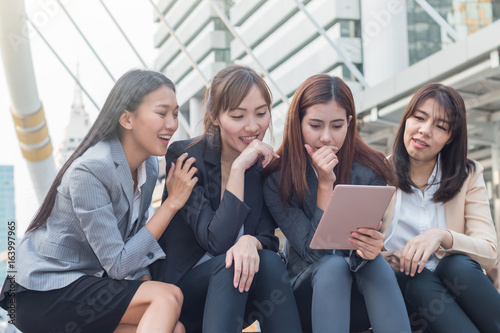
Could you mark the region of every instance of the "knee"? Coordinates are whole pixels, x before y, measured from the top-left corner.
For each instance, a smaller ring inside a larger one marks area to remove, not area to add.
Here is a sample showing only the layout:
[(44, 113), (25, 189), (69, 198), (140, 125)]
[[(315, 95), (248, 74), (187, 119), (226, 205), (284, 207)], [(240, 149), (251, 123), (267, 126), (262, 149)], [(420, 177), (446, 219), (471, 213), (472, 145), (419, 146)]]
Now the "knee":
[(285, 270), (285, 266), (280, 256), (276, 253), (272, 251), (268, 250), (260, 250), (259, 253), (259, 261), (260, 259), (259, 267), (259, 271), (267, 271), (269, 270), (276, 271), (280, 272)]
[(349, 267), (347, 263), (343, 257), (336, 255), (330, 255), (322, 258), (316, 262), (316, 266), (312, 274), (312, 283), (314, 288), (331, 285), (333, 283), (345, 282), (350, 283), (352, 282), (352, 277), (350, 273)]
[(184, 333), (186, 332), (185, 329), (184, 325), (180, 322), (177, 322), (177, 323), (174, 329), (173, 333)]
[(152, 302), (167, 303), (171, 308), (172, 306), (176, 307), (181, 308), (183, 303), (184, 298), (181, 289), (175, 285), (171, 284), (162, 283), (163, 285), (157, 289), (157, 293), (155, 298)]
[[(408, 302), (416, 307), (425, 303), (425, 300), (429, 297), (432, 290), (441, 289), (441, 286), (437, 286), (437, 281), (425, 279), (420, 275), (416, 275), (407, 281), (405, 289), (403, 292), (404, 297)], [(433, 274), (430, 271), (429, 274)]]
[(284, 264), (280, 256), (276, 253), (272, 251), (268, 250), (259, 250), (259, 270), (255, 276), (255, 279), (266, 279), (266, 281), (278, 280), (282, 280), (284, 282), (289, 283), (289, 277)]
[(447, 256), (440, 260), (439, 264), (436, 268), (435, 273), (441, 280), (452, 280), (459, 276), (463, 276), (465, 272), (476, 270), (481, 270), (480, 265), (476, 261), (465, 255), (455, 254)]

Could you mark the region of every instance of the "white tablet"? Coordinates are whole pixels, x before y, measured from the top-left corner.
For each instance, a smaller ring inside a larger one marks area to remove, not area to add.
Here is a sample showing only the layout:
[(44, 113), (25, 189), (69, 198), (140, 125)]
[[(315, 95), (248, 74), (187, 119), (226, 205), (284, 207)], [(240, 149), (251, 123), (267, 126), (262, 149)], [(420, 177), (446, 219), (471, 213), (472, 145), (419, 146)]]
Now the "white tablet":
[(323, 215), (316, 230), (310, 245), (310, 249), (356, 249), (349, 240), (352, 232), (362, 227), (376, 229), (386, 210), (395, 191), (395, 186), (344, 185), (337, 185), (333, 191), (326, 210)]

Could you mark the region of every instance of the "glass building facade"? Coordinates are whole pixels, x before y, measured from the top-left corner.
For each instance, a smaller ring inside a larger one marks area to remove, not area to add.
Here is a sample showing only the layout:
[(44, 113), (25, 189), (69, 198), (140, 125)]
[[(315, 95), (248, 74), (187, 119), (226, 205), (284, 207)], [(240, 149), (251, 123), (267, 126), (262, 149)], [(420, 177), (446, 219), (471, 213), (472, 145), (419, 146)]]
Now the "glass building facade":
[[(500, 18), (500, 0), (426, 0), (440, 16), (444, 18), (453, 29), (458, 33), (460, 37), (464, 38), (495, 21)], [(409, 64), (411, 65), (446, 47), (454, 42), (440, 25), (414, 0), (407, 0), (408, 47), (409, 51)]]

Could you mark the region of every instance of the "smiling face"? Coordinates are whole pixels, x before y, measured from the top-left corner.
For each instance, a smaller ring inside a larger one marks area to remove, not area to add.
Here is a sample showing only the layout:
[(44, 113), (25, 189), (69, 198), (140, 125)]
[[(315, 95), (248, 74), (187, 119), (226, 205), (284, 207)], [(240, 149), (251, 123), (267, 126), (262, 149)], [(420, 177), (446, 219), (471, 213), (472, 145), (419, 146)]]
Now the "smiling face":
[(127, 121), (122, 126), (128, 130), (130, 140), (126, 140), (134, 150), (138, 152), (143, 152), (147, 157), (151, 155), (162, 156), (166, 154), (168, 144), (172, 136), (178, 128), (178, 106), (176, 96), (172, 89), (163, 85), (145, 96), (135, 112), (124, 112)]
[(230, 156), (236, 158), (253, 140), (257, 139), (262, 140), (270, 123), (270, 110), (259, 88), (254, 85), (237, 108), (233, 110), (229, 110), (220, 112), (218, 119), (214, 120), (213, 124), (220, 127), (220, 133), (222, 144), (223, 155)]
[(316, 151), (326, 145), (337, 147), (337, 151), (340, 150), (344, 142), (351, 117), (346, 118), (346, 110), (339, 105), (336, 101), (332, 100), (324, 104), (315, 104), (307, 109), (301, 123), (301, 129), (304, 141), (304, 143), (309, 145)]
[(449, 141), (451, 136), (450, 125), (445, 112), (433, 98), (429, 98), (423, 102), (405, 122), (405, 128), (403, 140), (410, 159), (410, 164), (421, 162), (431, 162), (435, 163), (438, 154)]

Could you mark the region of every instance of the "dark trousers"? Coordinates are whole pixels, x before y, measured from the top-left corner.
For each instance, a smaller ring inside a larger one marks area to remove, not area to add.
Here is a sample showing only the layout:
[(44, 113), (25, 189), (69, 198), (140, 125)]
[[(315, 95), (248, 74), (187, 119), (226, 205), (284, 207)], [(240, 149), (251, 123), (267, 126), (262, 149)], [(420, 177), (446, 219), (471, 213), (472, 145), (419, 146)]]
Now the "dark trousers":
[(407, 333), (411, 331), (406, 309), (392, 269), (386, 261), (379, 256), (368, 262), (356, 272), (352, 272), (344, 257), (337, 255), (328, 255), (320, 259), (292, 281), (292, 286), (299, 309), (304, 332), (322, 333), (327, 332), (355, 332), (364, 331), (372, 327), (374, 332), (391, 333)]
[(397, 278), (410, 312), (410, 320), (413, 327), (428, 332), (441, 333), (446, 332), (461, 333), (472, 333), (476, 332), (487, 333), (500, 332), (500, 295), (488, 278), (483, 272), (479, 264), (468, 256), (455, 254), (447, 256), (440, 261), (434, 273), (426, 269), (413, 277), (407, 276), (403, 273), (396, 273)]
[(260, 257), (259, 272), (254, 276), (250, 291), (241, 293), (233, 286), (234, 274), (233, 266), (225, 268), (225, 254), (217, 256), (195, 267), (186, 273), (178, 284), (184, 295), (184, 301), (180, 320), (185, 326), (186, 332), (221, 333), (241, 333), (242, 329), (257, 320), (261, 326), (262, 332), (276, 333), (283, 332), (301, 332), (297, 308), (284, 264), (277, 254), (268, 250), (262, 250), (258, 253)]

